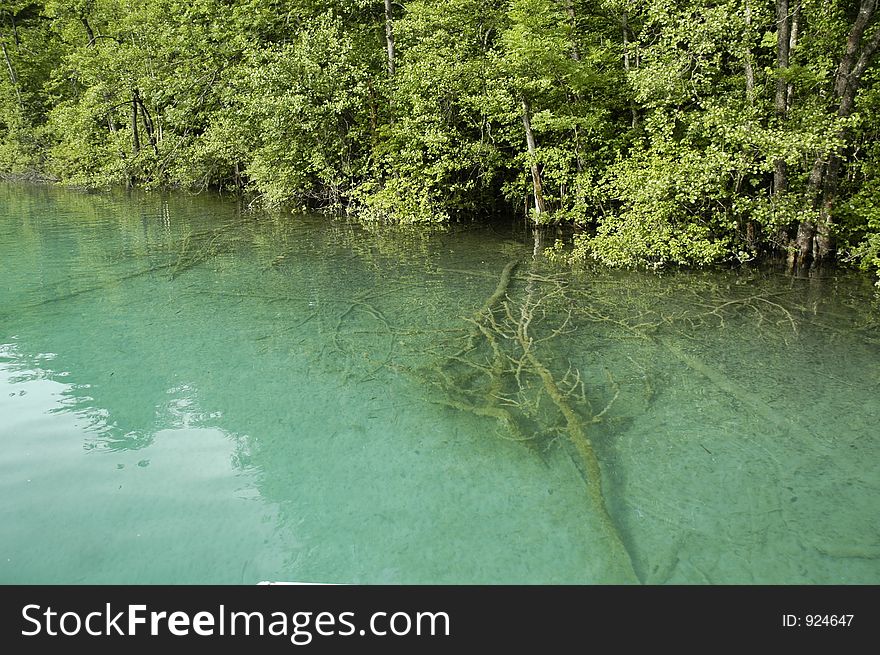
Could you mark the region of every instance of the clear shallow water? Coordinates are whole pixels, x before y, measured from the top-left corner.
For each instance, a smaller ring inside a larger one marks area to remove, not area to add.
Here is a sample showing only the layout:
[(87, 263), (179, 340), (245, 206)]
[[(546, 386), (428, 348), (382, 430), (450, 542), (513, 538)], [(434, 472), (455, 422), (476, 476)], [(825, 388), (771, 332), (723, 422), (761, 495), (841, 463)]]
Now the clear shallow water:
[[(234, 202), (182, 196), (98, 196), (8, 184), (0, 187), (0, 583), (246, 583), (275, 580), (369, 583), (597, 583), (633, 581), (618, 569), (595, 503), (586, 494), (585, 473), (547, 399), (519, 424), (533, 439), (523, 445), (498, 419), (461, 409), (462, 395), (446, 397), (441, 364), (457, 353), (508, 261), (520, 260), (505, 299), (515, 323), (529, 306), (536, 354), (558, 382), (584, 381), (572, 396), (601, 463), (605, 504), (639, 581), (650, 583), (879, 583), (880, 571), (880, 310), (869, 280), (842, 275), (800, 280), (769, 272), (654, 275), (592, 271), (569, 279), (533, 257), (531, 239), (476, 226), (433, 231), (371, 230), (318, 218), (276, 217), (242, 213)], [(497, 393), (502, 408), (515, 400), (509, 387)], [(522, 397), (541, 391), (524, 375)], [(499, 324), (505, 348), (515, 335)]]

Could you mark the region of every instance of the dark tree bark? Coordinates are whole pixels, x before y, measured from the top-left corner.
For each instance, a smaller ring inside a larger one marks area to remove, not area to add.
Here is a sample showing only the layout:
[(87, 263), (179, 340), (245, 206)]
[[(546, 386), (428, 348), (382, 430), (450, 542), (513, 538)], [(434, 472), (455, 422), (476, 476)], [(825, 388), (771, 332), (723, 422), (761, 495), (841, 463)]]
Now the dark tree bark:
[(21, 46), (21, 42), (16, 23), (14, 15), (10, 15), (10, 22), (12, 30), (13, 38), (14, 43), (17, 49)]
[(154, 125), (152, 118), (144, 103), (142, 98), (137, 90), (135, 92), (135, 98), (140, 110), (143, 124), (152, 148), (155, 154), (158, 155), (158, 150)]
[(136, 156), (139, 152), (141, 147), (138, 129), (138, 107), (139, 93), (137, 89), (135, 89), (132, 94), (131, 107), (131, 120), (132, 142), (132, 154)]
[(81, 23), (86, 31), (89, 39), (88, 46), (94, 46), (96, 39), (94, 32), (87, 18), (83, 16), (80, 19)]
[(542, 190), (542, 182), (536, 154), (537, 147), (536, 142), (531, 125), (531, 110), (530, 103), (523, 97), (521, 98), (522, 118), (525, 132), (530, 163), (530, 169), (533, 185), (536, 218), (540, 218), (546, 211)]

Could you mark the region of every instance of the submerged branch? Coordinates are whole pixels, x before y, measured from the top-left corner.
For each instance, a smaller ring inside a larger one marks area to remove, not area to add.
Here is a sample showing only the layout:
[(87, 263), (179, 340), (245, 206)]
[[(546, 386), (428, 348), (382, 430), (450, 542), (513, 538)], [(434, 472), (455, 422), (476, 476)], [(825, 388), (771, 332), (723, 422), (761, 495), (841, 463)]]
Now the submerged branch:
[[(571, 444), (577, 465), (584, 476), (589, 503), (598, 519), (616, 565), (622, 577), (631, 582), (639, 581), (632, 558), (609, 511), (603, 490), (601, 464), (587, 432), (587, 425), (602, 420), (620, 393), (616, 385), (614, 397), (599, 414), (583, 417), (574, 403), (589, 408), (580, 372), (570, 364), (564, 374), (555, 375), (550, 365), (539, 357), (535, 345), (571, 332), (572, 311), (566, 312), (560, 325), (547, 329), (541, 324), (548, 316), (545, 307), (549, 301), (563, 295), (562, 283), (555, 282), (552, 288), (536, 297), (531, 275), (524, 300), (517, 303), (509, 290), (517, 262), (512, 261), (505, 266), (494, 290), (477, 312), (464, 320), (471, 325), (462, 348), (444, 358), (436, 370), (430, 371), (432, 383), (443, 391), (442, 404), (477, 416), (496, 419), (501, 427), (504, 438), (519, 442), (534, 442), (539, 436), (561, 438)], [(538, 325), (548, 334), (535, 339), (531, 333)], [(544, 395), (550, 399), (551, 405), (542, 410), (539, 402)], [(534, 277), (541, 283), (553, 282), (547, 278)]]

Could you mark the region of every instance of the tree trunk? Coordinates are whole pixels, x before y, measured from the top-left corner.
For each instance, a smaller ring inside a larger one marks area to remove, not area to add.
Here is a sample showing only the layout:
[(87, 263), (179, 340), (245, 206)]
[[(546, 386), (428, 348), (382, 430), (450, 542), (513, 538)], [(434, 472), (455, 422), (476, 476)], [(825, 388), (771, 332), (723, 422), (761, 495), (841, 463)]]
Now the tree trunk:
[[(574, 125), (573, 132), (573, 143), (575, 152), (576, 166), (578, 176), (575, 183), (575, 189), (576, 205), (584, 196), (580, 181), (580, 176), (583, 171), (583, 157), (577, 124)], [(565, 8), (570, 22), (571, 32), (571, 57), (576, 62), (581, 62), (581, 55), (577, 43), (577, 23), (574, 5), (572, 0), (565, 0)], [(577, 103), (581, 102), (581, 94), (575, 93), (574, 98)]]
[[(533, 227), (533, 260), (537, 261), (540, 259), (544, 250), (544, 228), (538, 227)], [(530, 285), (534, 281), (530, 280)]]
[(21, 42), (19, 34), (17, 28), (14, 15), (10, 15), (10, 22), (12, 30), (13, 36), (13, 40), (17, 50), (21, 47)]
[(574, 6), (572, 0), (565, 0), (565, 4), (566, 12), (569, 18), (572, 32), (571, 44), (573, 61), (581, 62), (581, 57), (576, 38), (577, 33), (576, 24), (576, 16)]
[[(832, 212), (837, 192), (843, 149), (835, 149), (830, 152), (822, 153), (815, 160), (808, 183), (808, 209), (812, 210), (815, 218), (802, 221), (798, 229), (795, 252), (791, 254), (789, 262), (793, 265), (806, 266), (812, 261), (820, 262), (830, 257), (834, 251)], [(864, 35), (876, 12), (878, 0), (861, 0), (859, 11), (848, 36), (845, 50), (836, 73), (834, 91), (839, 101), (837, 115), (842, 118), (850, 117), (854, 108), (855, 98), (863, 75), (880, 46), (880, 26), (876, 27), (872, 35), (864, 42)], [(845, 143), (847, 134), (841, 131), (837, 136)]]
[(132, 154), (135, 156), (140, 152), (140, 141), (138, 129), (138, 91), (136, 88), (133, 92), (131, 103), (131, 119), (132, 141)]
[[(792, 15), (789, 43), (789, 61), (791, 58), (791, 54), (795, 49), (797, 45), (800, 28), (801, 15), (802, 9), (802, 1), (798, 0)], [(786, 112), (792, 107), (793, 101), (794, 86), (790, 81), (787, 85), (786, 96)]]
[(87, 33), (89, 41), (88, 42), (88, 46), (95, 46), (95, 42), (96, 38), (93, 30), (88, 21), (86, 17), (81, 17), (80, 20), (83, 26)]
[(140, 109), (143, 124), (153, 151), (158, 156), (158, 150), (154, 125), (152, 118), (143, 101), (138, 91), (135, 91), (135, 98)]
[(836, 197), (839, 173), (841, 162), (841, 157), (835, 153), (831, 158), (826, 168), (823, 189), (823, 198), (819, 213), (819, 218), (814, 238), (813, 253), (814, 259), (819, 262), (829, 259), (834, 252), (833, 225), (831, 215)]
[[(753, 103), (755, 95), (755, 79), (753, 61), (753, 55), (751, 45), (746, 45), (744, 72), (745, 76), (746, 98), (750, 105)], [(745, 5), (745, 14), (744, 19), (746, 27), (747, 39), (751, 34), (751, 30), (752, 20), (750, 2), (746, 0)]]
[[(621, 20), (623, 47), (623, 61), (625, 73), (629, 73), (631, 69), (631, 64), (630, 41), (629, 37), (630, 33), (627, 12), (623, 12)], [(638, 128), (639, 118), (637, 109), (633, 106), (630, 108), (631, 116), (631, 125), (632, 129)], [(635, 67), (638, 68), (638, 60), (636, 56)]]
[(2, 51), (8, 71), (11, 84), (15, 90), (17, 96), (19, 107), (23, 109), (23, 103), (22, 96), (17, 77), (7, 50), (5, 43), (2, 39), (3, 35), (0, 33), (0, 48)]
[(387, 66), (389, 77), (394, 77), (395, 73), (395, 45), (393, 29), (393, 21), (392, 0), (385, 0), (385, 26), (387, 57)]
[(840, 62), (835, 80), (835, 93), (841, 99), (844, 95), (848, 87), (853, 86), (852, 73), (856, 63), (861, 40), (876, 8), (877, 0), (861, 0), (859, 11), (847, 40), (845, 52)]
[(542, 182), (538, 165), (536, 152), (537, 148), (536, 141), (532, 130), (530, 117), (531, 111), (529, 102), (523, 97), (521, 98), (522, 114), (522, 119), (525, 131), (530, 163), (530, 169), (533, 185), (536, 219), (537, 222), (546, 211), (542, 191)]
[[(791, 33), (788, 0), (776, 0), (777, 36), (776, 89), (774, 105), (777, 119), (781, 122), (785, 119), (787, 111), (787, 94), (788, 84), (783, 75), (789, 66), (790, 40)], [(774, 163), (774, 194), (779, 194), (787, 191), (787, 167), (785, 161), (777, 158)]]

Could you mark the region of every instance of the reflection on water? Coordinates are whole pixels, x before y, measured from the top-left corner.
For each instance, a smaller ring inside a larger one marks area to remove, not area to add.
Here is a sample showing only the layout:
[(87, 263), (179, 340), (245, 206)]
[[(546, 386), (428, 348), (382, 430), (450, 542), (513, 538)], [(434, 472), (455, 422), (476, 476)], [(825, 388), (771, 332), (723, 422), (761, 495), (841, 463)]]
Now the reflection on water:
[[(880, 315), (870, 281), (844, 275), (794, 279), (768, 271), (655, 275), (593, 271), (567, 277), (533, 256), (531, 238), (480, 225), (416, 231), (365, 228), (318, 218), (251, 215), (232, 202), (187, 196), (81, 195), (52, 189), (0, 186), (0, 533), (0, 582), (252, 583), (263, 579), (379, 583), (622, 582), (597, 505), (589, 496), (589, 475), (543, 378), (523, 368), (525, 342), (584, 423), (602, 470), (601, 495), (638, 580), (649, 583), (877, 583), (880, 579), (878, 431), (880, 420)], [(475, 321), (510, 261), (520, 262), (483, 325), (495, 336), (497, 348), (476, 345)], [(524, 319), (528, 341), (517, 341)]]

